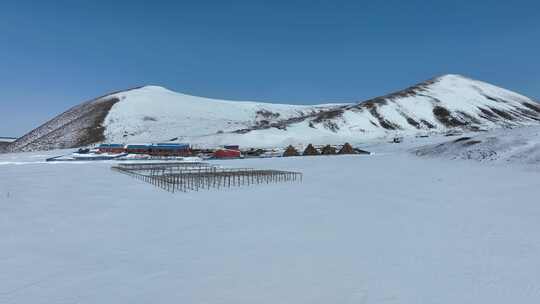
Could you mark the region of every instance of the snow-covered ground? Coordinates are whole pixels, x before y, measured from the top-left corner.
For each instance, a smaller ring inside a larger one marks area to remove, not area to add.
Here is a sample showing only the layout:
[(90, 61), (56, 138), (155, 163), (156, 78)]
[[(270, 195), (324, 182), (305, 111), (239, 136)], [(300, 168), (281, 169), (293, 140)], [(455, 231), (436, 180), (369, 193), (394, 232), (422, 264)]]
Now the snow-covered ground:
[(483, 133), (471, 133), (456, 137), (452, 140), (443, 143), (433, 144), (414, 149), (415, 153), (420, 156), (429, 156), (450, 159), (461, 159), (474, 160), (483, 162), (502, 163), (516, 163), (529, 166), (531, 165), (540, 166), (540, 127), (535, 126), (512, 129), (501, 129)]
[(297, 170), (304, 173), (303, 183), (262, 185), (221, 191), (209, 191), (172, 194), (110, 170), (112, 162), (44, 163), (43, 158), (67, 152), (0, 154), (0, 303), (332, 303), (537, 303), (540, 299), (540, 204), (539, 170), (514, 164), (497, 165), (467, 161), (417, 157), (407, 152), (412, 146), (425, 144), (432, 139), (416, 139), (397, 145), (390, 144), (370, 145), (374, 155), (231, 160), (215, 162), (227, 166)]

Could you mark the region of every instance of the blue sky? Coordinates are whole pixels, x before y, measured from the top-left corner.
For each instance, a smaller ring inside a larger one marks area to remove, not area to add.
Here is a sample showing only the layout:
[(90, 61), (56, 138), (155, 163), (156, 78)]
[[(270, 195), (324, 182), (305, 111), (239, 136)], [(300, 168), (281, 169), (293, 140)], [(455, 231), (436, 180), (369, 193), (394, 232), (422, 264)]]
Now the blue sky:
[(83, 1), (0, 1), (0, 136), (21, 135), (69, 107), (107, 92), (145, 84), (162, 85), (173, 90), (195, 95), (236, 100), (256, 100), (298, 104), (332, 102), (359, 101), (390, 92), (441, 74), (456, 73), (493, 83), (540, 100), (540, 4), (536, 1), (299, 1)]

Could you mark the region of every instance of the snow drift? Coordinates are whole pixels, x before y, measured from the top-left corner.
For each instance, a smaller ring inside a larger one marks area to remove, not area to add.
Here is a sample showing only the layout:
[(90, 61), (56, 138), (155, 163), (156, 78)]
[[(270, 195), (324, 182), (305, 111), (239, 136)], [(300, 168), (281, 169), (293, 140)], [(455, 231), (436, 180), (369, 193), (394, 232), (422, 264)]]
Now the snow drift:
[(483, 82), (456, 75), (445, 75), (421, 83), (398, 92), (359, 103), (304, 106), (218, 100), (180, 94), (158, 86), (146, 86), (107, 95), (77, 106), (60, 115), (9, 145), (10, 151), (27, 151), (45, 149), (76, 147), (101, 142), (126, 142), (186, 141), (201, 146), (210, 146), (233, 143), (253, 147), (283, 146), (288, 144), (361, 142), (367, 140), (394, 136), (436, 133), (442, 133), (455, 129), (473, 131), (507, 127), (534, 125), (540, 123), (540, 105), (527, 97)]

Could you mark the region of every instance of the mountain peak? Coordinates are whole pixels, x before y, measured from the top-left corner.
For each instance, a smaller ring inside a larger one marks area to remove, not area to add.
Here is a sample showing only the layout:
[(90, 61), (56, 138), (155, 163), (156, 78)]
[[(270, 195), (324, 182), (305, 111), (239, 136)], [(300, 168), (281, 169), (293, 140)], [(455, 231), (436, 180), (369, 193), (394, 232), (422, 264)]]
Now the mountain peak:
[(154, 85), (145, 85), (139, 88), (142, 89), (156, 91), (168, 91), (172, 92), (172, 91), (162, 86)]
[(471, 78), (460, 74), (456, 74), (450, 73), (448, 74), (444, 74), (437, 77), (435, 78), (438, 79), (442, 80), (447, 79), (457, 79), (470, 80), (474, 80)]

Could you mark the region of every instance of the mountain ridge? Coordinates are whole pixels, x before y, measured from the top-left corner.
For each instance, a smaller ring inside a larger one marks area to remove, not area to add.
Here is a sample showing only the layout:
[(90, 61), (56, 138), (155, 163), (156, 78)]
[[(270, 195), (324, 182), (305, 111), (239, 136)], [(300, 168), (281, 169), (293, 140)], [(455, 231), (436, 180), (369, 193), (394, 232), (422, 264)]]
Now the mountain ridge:
[(233, 143), (254, 147), (304, 143), (308, 142), (325, 143), (348, 141), (354, 142), (399, 135), (412, 135), (420, 133), (440, 133), (455, 129), (474, 131), (504, 127), (515, 127), (540, 123), (540, 105), (526, 96), (483, 82), (455, 74), (447, 74), (418, 83), (402, 90), (361, 102), (340, 104), (304, 105), (292, 105), (245, 101), (231, 101), (200, 97), (174, 92), (163, 87), (153, 85), (141, 86), (104, 95), (73, 107), (57, 116), (7, 146), (11, 152), (77, 147), (103, 142), (152, 142), (176, 139), (200, 145), (215, 145)]

